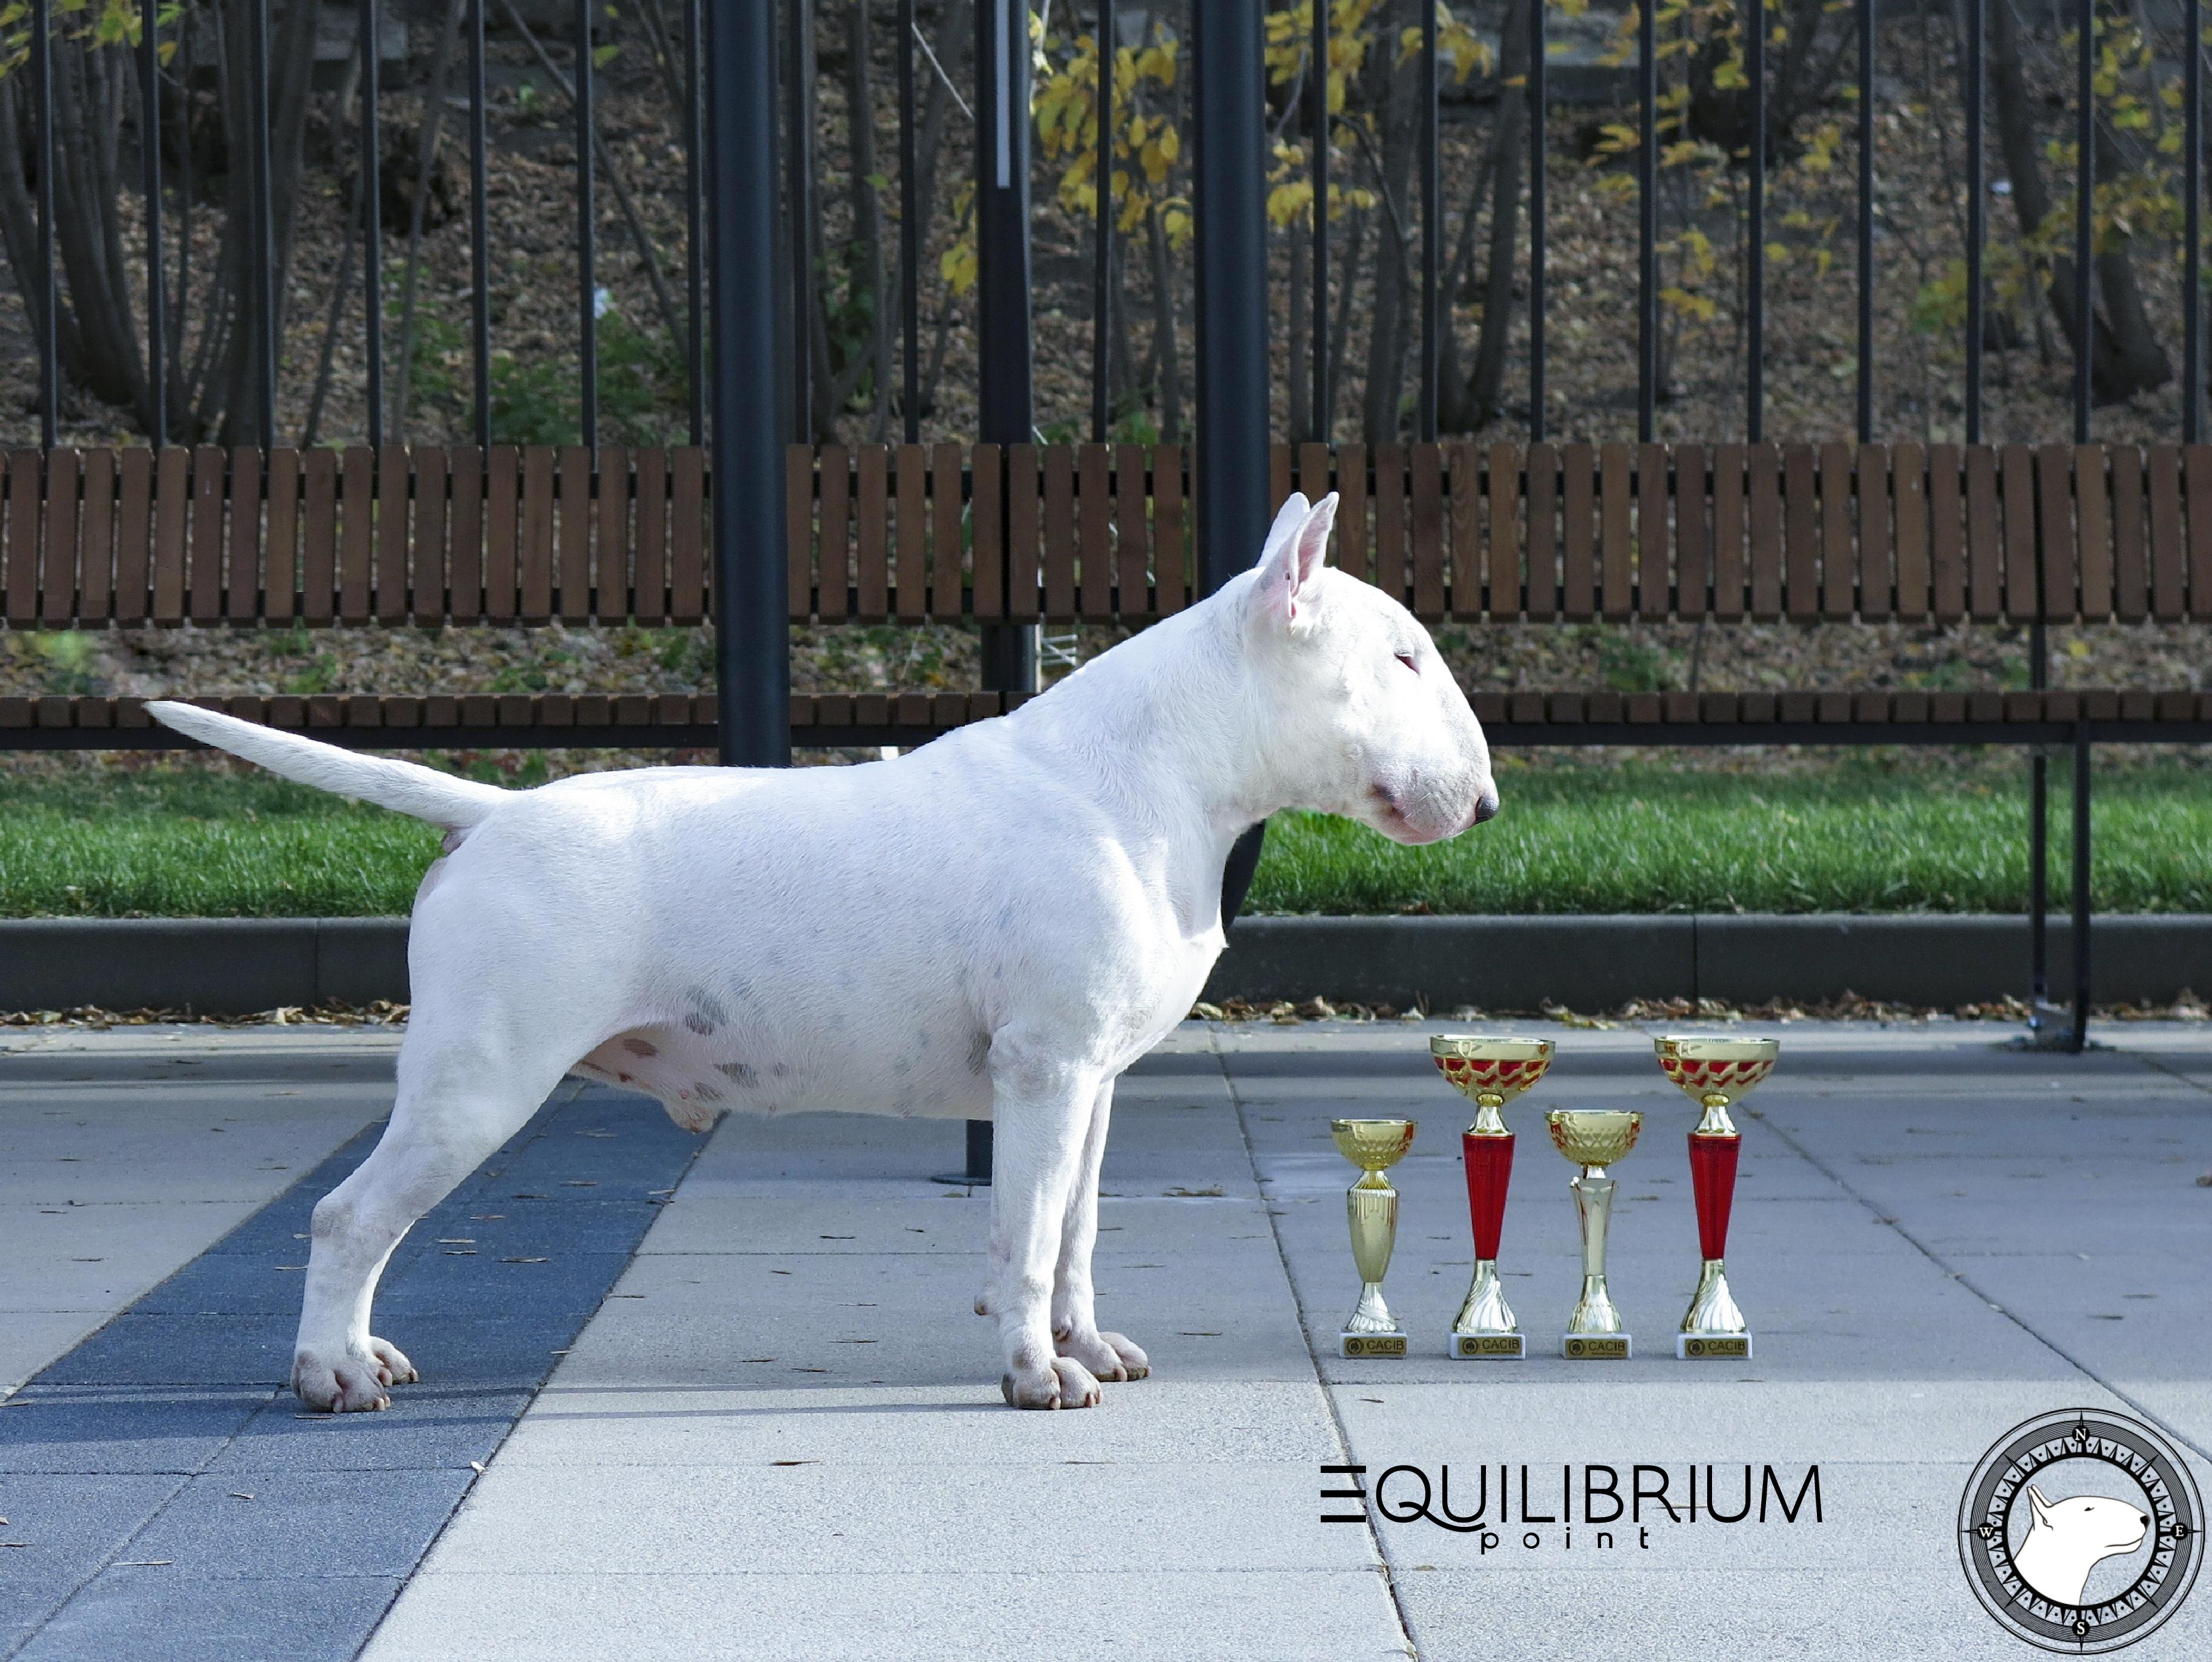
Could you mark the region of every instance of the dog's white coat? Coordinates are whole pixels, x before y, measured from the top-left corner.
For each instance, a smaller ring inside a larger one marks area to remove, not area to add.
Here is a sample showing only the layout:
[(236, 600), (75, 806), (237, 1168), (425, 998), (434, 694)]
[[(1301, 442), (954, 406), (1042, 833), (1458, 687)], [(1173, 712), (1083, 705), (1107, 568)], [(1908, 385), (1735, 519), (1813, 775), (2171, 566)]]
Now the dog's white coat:
[(1247, 826), (1290, 806), (1339, 812), (1410, 844), (1451, 837), (1496, 810), (1484, 736), (1425, 631), (1394, 600), (1323, 564), (1336, 500), (1291, 499), (1256, 565), (1206, 601), (1110, 650), (1012, 715), (969, 726), (893, 761), (848, 767), (748, 771), (695, 767), (596, 773), (513, 793), (164, 701), (149, 707), (163, 723), (289, 776), (451, 828), (416, 895), (409, 950), (413, 1004), (390, 1125), (371, 1157), (317, 1207), (293, 1386), (316, 1407), (380, 1408), (412, 1366), (369, 1328), (375, 1281), (400, 1236), (574, 1071), (656, 1095), (687, 1126), (705, 1127), (719, 1110), (830, 1110), (995, 1119), (995, 1180), (983, 1311), (1000, 1322), (1007, 1399), (1024, 1407), (1094, 1404), (1100, 1380), (1142, 1376), (1144, 1352), (1095, 1324), (1091, 1274), (1097, 1177), (1115, 1079), (1186, 1015), (1224, 943), (1218, 902), (1226, 852)]
[(2014, 1558), (2014, 1566), (2029, 1586), (2055, 1604), (2078, 1604), (2091, 1569), (2105, 1558), (2132, 1551), (2141, 1545), (2150, 1523), (2148, 1515), (2132, 1503), (2105, 1496), (2081, 1495), (2050, 1502), (2034, 1484), (2027, 1490), (2032, 1511), (2029, 1532)]

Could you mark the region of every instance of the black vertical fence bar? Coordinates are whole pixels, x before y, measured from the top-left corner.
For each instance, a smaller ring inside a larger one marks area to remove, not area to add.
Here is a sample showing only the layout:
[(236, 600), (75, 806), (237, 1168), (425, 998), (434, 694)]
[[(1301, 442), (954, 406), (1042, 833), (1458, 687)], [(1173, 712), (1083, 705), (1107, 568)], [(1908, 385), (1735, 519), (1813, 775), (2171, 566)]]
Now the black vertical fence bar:
[(597, 337), (598, 289), (596, 274), (595, 173), (593, 141), (595, 68), (592, 57), (594, 0), (575, 0), (574, 28), (574, 106), (577, 178), (576, 194), (579, 311), (580, 425), (581, 442), (588, 450), (597, 448), (599, 403)]
[(774, 0), (710, 0), (706, 47), (710, 200), (708, 221), (712, 310), (708, 326), (712, 367), (710, 497), (720, 743), (725, 766), (786, 766), (790, 756), (787, 581), (784, 543), (783, 436), (763, 415), (779, 404), (778, 312), (766, 300), (778, 285)]
[(252, 132), (251, 181), (255, 259), (255, 349), (258, 436), (263, 446), (275, 445), (277, 334), (272, 161), (270, 145), (270, 0), (253, 0), (248, 22), (252, 89), (249, 102)]
[(897, 20), (899, 38), (896, 58), (898, 87), (901, 221), (900, 255), (901, 325), (902, 342), (902, 406), (903, 438), (909, 444), (919, 441), (921, 415), (919, 354), (919, 259), (926, 227), (920, 223), (916, 148), (916, 70), (914, 48), (916, 23), (915, 0), (900, 0)]
[(1967, 201), (1966, 264), (1966, 277), (1965, 434), (1967, 443), (1979, 443), (1982, 436), (1984, 355), (1985, 328), (1984, 309), (1986, 183), (1983, 126), (1986, 31), (1983, 0), (1965, 0), (1965, 159)]
[(1109, 426), (1110, 256), (1113, 217), (1111, 186), (1115, 8), (1114, 0), (1100, 0), (1097, 21), (1097, 82), (1096, 88), (1095, 211), (1092, 286), (1092, 436), (1095, 441), (1105, 441)]
[(367, 430), (371, 444), (381, 444), (384, 433), (384, 387), (379, 102), (380, 92), (379, 0), (359, 0), (360, 52), (362, 58), (360, 86), (359, 162), (364, 252), (364, 346), (367, 376)]
[(1529, 351), (1529, 434), (1532, 443), (1546, 439), (1547, 367), (1546, 308), (1547, 52), (1545, 0), (1524, 0), (1532, 9), (1530, 61), (1528, 79), (1528, 110), (1530, 132)]
[(690, 333), (686, 373), (689, 391), (689, 439), (695, 447), (705, 442), (706, 378), (703, 355), (704, 282), (702, 143), (701, 116), (702, 0), (684, 0), (686, 61), (684, 82), (685, 108), (688, 325)]
[(1658, 315), (1656, 155), (1657, 64), (1656, 30), (1656, 0), (1641, 0), (1638, 21), (1638, 142), (1639, 253), (1638, 299), (1638, 423), (1639, 440), (1653, 440), (1657, 397)]
[(2076, 21), (2077, 35), (2077, 146), (2074, 250), (2074, 308), (2075, 315), (2074, 421), (2075, 442), (2085, 443), (2090, 437), (2094, 347), (2094, 289), (2092, 263), (2094, 212), (2095, 0), (2078, 0)]
[(977, 118), (979, 130), (976, 236), (978, 270), (979, 439), (995, 445), (1028, 443), (1033, 436), (1030, 183), (1029, 61), (1026, 8), (1012, 0), (978, 0)]
[(1432, 443), (1438, 434), (1438, 337), (1439, 269), (1441, 240), (1440, 138), (1438, 129), (1438, 48), (1437, 5), (1433, 0), (1424, 0), (1419, 63), (1421, 117), (1419, 179), (1422, 206), (1420, 357), (1417, 399), (1418, 438)]
[(39, 337), (41, 447), (51, 450), (56, 447), (59, 394), (58, 292), (55, 268), (52, 67), (48, 0), (31, 0), (30, 21), (33, 112), (37, 127), (39, 314), (35, 321)]
[(1311, 0), (1312, 181), (1313, 185), (1312, 419), (1312, 439), (1327, 443), (1333, 433), (1333, 404), (1328, 372), (1331, 342), (1329, 318), (1329, 159), (1330, 140), (1329, 82), (1330, 0)]
[(2182, 435), (2185, 444), (2199, 440), (2203, 392), (2202, 318), (2204, 302), (2202, 281), (2202, 25), (2200, 0), (2187, 0), (2185, 9), (2186, 45), (2185, 76), (2185, 247), (2183, 300), (2185, 345), (2184, 349)]
[(808, 76), (811, 67), (811, 34), (813, 25), (811, 0), (789, 0), (782, 37), (786, 102), (783, 156), (785, 170), (785, 221), (787, 231), (789, 305), (792, 344), (788, 391), (792, 402), (791, 435), (801, 441), (811, 441), (814, 433), (811, 400), (813, 297), (811, 267), (812, 135), (809, 126)]
[[(2074, 771), (2072, 800), (2073, 819), (2071, 948), (2073, 977), (2072, 1016), (2067, 1048), (2077, 1054), (2086, 1049), (2091, 994), (2092, 798), (2091, 751), (2087, 723), (2076, 720), (2072, 735)], [(2192, 35), (2191, 51), (2198, 45)]]
[[(1210, 594), (1250, 563), (1261, 546), (1269, 521), (1270, 439), (1266, 317), (1265, 105), (1261, 0), (1208, 0), (1192, 8), (1196, 258), (1196, 495), (1199, 588)], [(1257, 865), (1265, 822), (1250, 827), (1233, 846), (1224, 875), (1220, 913), (1224, 926), (1233, 922)]]
[(147, 312), (148, 433), (156, 447), (165, 443), (167, 426), (166, 300), (163, 254), (159, 33), (159, 0), (142, 0), (138, 67), (141, 82), (138, 121), (145, 213)]
[(1748, 171), (1749, 183), (1746, 321), (1747, 343), (1747, 437), (1754, 444), (1764, 440), (1765, 210), (1765, 207), (1766, 119), (1765, 51), (1767, 28), (1764, 0), (1747, 0), (1751, 25), (1747, 46), (1747, 73), (1750, 94)]
[(1856, 436), (1863, 444), (1872, 440), (1874, 423), (1874, 315), (1875, 118), (1875, 0), (1858, 0), (1859, 155), (1858, 158)]
[(470, 9), (469, 61), (470, 93), (469, 131), (471, 189), (470, 237), (472, 283), (471, 331), (474, 384), (474, 431), (477, 446), (484, 449), (491, 443), (488, 209), (487, 197), (488, 118), (484, 48), (484, 0), (473, 0)]

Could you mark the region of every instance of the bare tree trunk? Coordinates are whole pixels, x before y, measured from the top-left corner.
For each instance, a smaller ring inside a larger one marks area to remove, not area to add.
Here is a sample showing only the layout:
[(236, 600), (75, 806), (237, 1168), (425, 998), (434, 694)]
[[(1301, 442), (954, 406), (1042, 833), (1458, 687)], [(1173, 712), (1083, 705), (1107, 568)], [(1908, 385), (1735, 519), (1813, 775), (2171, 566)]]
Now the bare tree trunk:
[[(2119, 249), (2094, 257), (2095, 287), (2103, 290), (2106, 312), (2099, 314), (2093, 292), (2089, 325), (2094, 330), (2091, 373), (2093, 401), (2101, 403), (2124, 402), (2135, 393), (2162, 385), (2172, 374), (2166, 355), (2150, 331), (2125, 243)], [(2042, 135), (2038, 131), (2020, 53), (2020, 22), (2012, 0), (1998, 0), (1993, 9), (1994, 27), (1989, 75), (2002, 146), (2021, 235), (2033, 235), (2048, 219), (2054, 207), (2041, 167)], [(2046, 293), (2052, 313), (2078, 361), (2084, 320), (2076, 312), (2075, 263), (2067, 255), (2052, 255)], [(2115, 145), (2100, 132), (2100, 152), (2110, 156)]]
[(1370, 443), (1394, 440), (1400, 433), (1401, 394), (1409, 343), (1411, 305), (1407, 209), (1419, 128), (1419, 76), (1413, 59), (1395, 63), (1398, 54), (1389, 47), (1408, 28), (1418, 27), (1419, 0), (1395, 0), (1380, 32), (1385, 47), (1376, 56), (1379, 73), (1387, 77), (1382, 128), (1382, 157), (1377, 181), (1383, 200), (1384, 234), (1376, 251), (1374, 308), (1364, 403), (1364, 429)]
[(1172, 270), (1166, 237), (1156, 209), (1148, 212), (1146, 220), (1151, 261), (1153, 309), (1153, 356), (1160, 413), (1159, 426), (1163, 442), (1180, 444), (1182, 393)]
[[(1514, 314), (1513, 289), (1520, 225), (1526, 99), (1516, 88), (1528, 74), (1531, 37), (1528, 6), (1510, 5), (1501, 45), (1499, 109), (1492, 130), (1486, 167), (1491, 186), (1491, 208), (1486, 270), (1475, 364), (1464, 383), (1453, 373), (1441, 374), (1440, 424), (1454, 431), (1477, 432), (1501, 410), (1504, 373)], [(1451, 331), (1446, 330), (1447, 355), (1454, 352)], [(1475, 206), (1471, 199), (1468, 213), (1472, 221)]]

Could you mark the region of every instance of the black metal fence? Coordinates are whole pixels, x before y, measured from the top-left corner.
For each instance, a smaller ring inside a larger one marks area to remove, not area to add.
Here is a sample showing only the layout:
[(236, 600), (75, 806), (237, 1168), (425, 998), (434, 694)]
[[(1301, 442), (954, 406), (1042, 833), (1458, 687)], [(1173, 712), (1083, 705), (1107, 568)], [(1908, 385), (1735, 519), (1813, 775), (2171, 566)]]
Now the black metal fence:
[[(2006, 394), (2039, 437), (2069, 414), (2075, 435), (2198, 437), (2203, 403), (2201, 0), (2124, 13), (2097, 0), (1963, 0), (1957, 15), (1868, 0), (1832, 15), (1819, 0), (1634, 0), (1604, 52), (1559, 57), (1560, 4), (1508, 0), (1454, 15), (1422, 0), (1184, 5), (1133, 0), (784, 0), (769, 7), (780, 252), (763, 305), (779, 309), (777, 404), (786, 432), (979, 433), (1012, 406), (987, 385), (1008, 361), (1043, 360), (1022, 426), (1101, 436), (1132, 422), (1180, 428), (1185, 340), (1198, 379), (1223, 332), (1258, 333), (1270, 425), (1292, 438), (1424, 436), (1486, 428), (1580, 436), (1902, 436), (1914, 413), (1880, 397), (1884, 378), (1942, 364), (1919, 423), (1971, 440), (1984, 436), (1992, 350), (2051, 395), (2048, 409)], [(352, 0), (351, 52), (333, 90), (311, 8), (282, 0), (117, 1), (69, 11), (33, 0), (0, 91), (19, 153), (0, 166), (8, 251), (36, 370), (40, 437), (128, 420), (171, 440), (407, 437), (420, 387), (416, 288), (433, 281), (423, 221), (452, 136), (465, 208), (432, 242), (466, 239), (467, 323), (444, 419), (456, 438), (497, 439), (503, 363), (573, 376), (561, 416), (587, 446), (600, 438), (609, 282), (648, 295), (667, 437), (703, 441), (708, 427), (705, 131), (708, 26), (756, 9), (743, 0), (435, 0), (394, 21), (398, 0)], [(1194, 52), (1243, 78), (1251, 146), (1266, 203), (1255, 286), (1194, 300), (1208, 194)], [(572, 212), (495, 229), (490, 208), (521, 122), (534, 155), (565, 125)], [(1811, 312), (1825, 341), (1854, 287), (1850, 348), (1822, 372), (1850, 403), (1797, 397), (1773, 429), (1778, 351), (1798, 372)], [(501, 294), (507, 237), (558, 239), (574, 323), (555, 331), (547, 288)], [(415, 131), (394, 158), (392, 31), (404, 24)], [(1018, 351), (983, 288), (1022, 272)], [(401, 350), (391, 339), (388, 241), (404, 234)], [(293, 247), (311, 221), (344, 250), (309, 271)], [(2067, 106), (2072, 133), (2023, 126), (2022, 98)], [(1633, 387), (1603, 368), (1633, 308)], [(650, 94), (656, 153), (640, 164), (633, 106)], [(1991, 190), (2010, 197), (2021, 222), (1993, 241)], [(127, 336), (143, 360), (125, 375), (97, 343)], [(341, 316), (358, 316), (358, 347), (334, 341)], [(1905, 284), (1911, 264), (1960, 272)], [(1733, 251), (1698, 276), (1699, 246)], [(1778, 313), (1777, 258), (1796, 282)], [(2044, 184), (2042, 152), (2072, 181)], [(1019, 214), (993, 201), (1018, 182)]]

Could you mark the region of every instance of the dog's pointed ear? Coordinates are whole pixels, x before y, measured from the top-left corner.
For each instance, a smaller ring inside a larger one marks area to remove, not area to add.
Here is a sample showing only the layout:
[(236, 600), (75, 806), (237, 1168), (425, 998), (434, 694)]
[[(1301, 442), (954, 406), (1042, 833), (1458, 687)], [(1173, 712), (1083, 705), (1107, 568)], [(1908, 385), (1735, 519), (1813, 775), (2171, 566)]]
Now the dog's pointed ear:
[(1255, 566), (1264, 567), (1280, 552), (1285, 543), (1295, 536), (1310, 512), (1310, 505), (1302, 493), (1292, 492), (1280, 508), (1266, 537)]
[[(1261, 562), (1253, 606), (1257, 615), (1294, 626), (1299, 620), (1302, 608), (1309, 604), (1312, 585), (1323, 562), (1338, 499), (1333, 492), (1318, 505), (1300, 514), (1295, 528), (1278, 543), (1275, 531), (1270, 534), (1268, 556)], [(1291, 511), (1288, 505), (1275, 524), (1279, 533)], [(1293, 495), (1292, 505), (1304, 500)]]
[(2052, 1526), (2049, 1513), (2050, 1503), (2036, 1485), (2029, 1484), (2027, 1491), (2034, 1520), (2039, 1526), (2048, 1528)]

